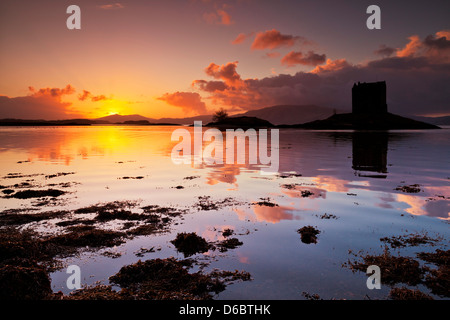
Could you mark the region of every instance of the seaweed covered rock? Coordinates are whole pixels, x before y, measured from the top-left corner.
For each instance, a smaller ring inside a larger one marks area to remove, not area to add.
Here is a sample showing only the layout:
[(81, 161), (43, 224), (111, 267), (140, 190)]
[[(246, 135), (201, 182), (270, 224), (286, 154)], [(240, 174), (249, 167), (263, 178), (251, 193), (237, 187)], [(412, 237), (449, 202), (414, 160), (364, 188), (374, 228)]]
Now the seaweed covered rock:
[(218, 293), (225, 289), (225, 284), (217, 278), (197, 272), (198, 273), (188, 273), (189, 261), (178, 261), (173, 258), (167, 259), (158, 259), (148, 260), (144, 262), (140, 260), (134, 264), (122, 267), (118, 273), (109, 278), (111, 283), (118, 285), (122, 288), (122, 293), (136, 299), (174, 299), (178, 300), (189, 299), (211, 299), (210, 292)]
[(400, 288), (392, 288), (389, 294), (389, 298), (393, 300), (434, 300), (432, 297), (418, 290), (409, 289), (404, 287)]
[(362, 256), (362, 261), (349, 261), (349, 266), (351, 270), (365, 272), (370, 265), (375, 265), (380, 267), (382, 275), (381, 282), (388, 285), (393, 285), (397, 283), (405, 283), (412, 286), (422, 283), (425, 272), (428, 269), (421, 268), (420, 263), (417, 261), (409, 257), (397, 256), (392, 255), (386, 247), (384, 251), (381, 255), (373, 255), (369, 254)]
[(218, 243), (218, 247), (220, 252), (225, 252), (229, 249), (234, 249), (239, 246), (243, 245), (243, 242), (242, 242), (236, 238), (229, 238), (231, 239), (226, 239)]
[(41, 300), (47, 298), (52, 292), (50, 280), (46, 270), (44, 268), (37, 265), (22, 266), (12, 265), (5, 265), (0, 268), (0, 300)]
[(299, 232), (301, 236), (301, 241), (306, 244), (317, 243), (317, 235), (321, 232), (315, 228), (311, 226), (306, 226), (297, 230), (298, 234)]
[(187, 257), (197, 253), (201, 253), (205, 252), (209, 250), (210, 246), (207, 241), (203, 238), (199, 236), (194, 232), (190, 233), (182, 233), (178, 233), (175, 239), (170, 242), (176, 247), (178, 251), (183, 253)]

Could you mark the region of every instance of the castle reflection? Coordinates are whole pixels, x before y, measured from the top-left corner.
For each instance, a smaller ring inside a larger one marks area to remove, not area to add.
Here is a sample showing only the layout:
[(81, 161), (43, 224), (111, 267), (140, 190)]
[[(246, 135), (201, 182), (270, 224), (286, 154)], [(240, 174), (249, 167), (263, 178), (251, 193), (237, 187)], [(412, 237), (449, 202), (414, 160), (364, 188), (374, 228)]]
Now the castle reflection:
[(378, 175), (370, 175), (359, 173), (359, 176), (378, 178), (387, 178), (387, 161), (388, 141), (389, 137), (387, 132), (354, 132), (352, 139), (352, 169), (359, 171), (364, 171), (382, 173)]

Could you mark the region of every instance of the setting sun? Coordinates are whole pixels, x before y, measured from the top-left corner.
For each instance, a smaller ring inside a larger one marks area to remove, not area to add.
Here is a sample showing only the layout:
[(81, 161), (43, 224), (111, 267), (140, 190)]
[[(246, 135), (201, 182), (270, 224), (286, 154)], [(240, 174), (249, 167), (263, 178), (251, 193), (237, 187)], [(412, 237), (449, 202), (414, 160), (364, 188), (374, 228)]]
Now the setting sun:
[[(127, 105), (129, 104), (125, 101), (113, 99), (105, 99), (90, 113), (89, 118), (96, 118), (114, 115), (119, 115), (131, 114), (136, 113)], [(88, 103), (91, 104), (91, 102)]]

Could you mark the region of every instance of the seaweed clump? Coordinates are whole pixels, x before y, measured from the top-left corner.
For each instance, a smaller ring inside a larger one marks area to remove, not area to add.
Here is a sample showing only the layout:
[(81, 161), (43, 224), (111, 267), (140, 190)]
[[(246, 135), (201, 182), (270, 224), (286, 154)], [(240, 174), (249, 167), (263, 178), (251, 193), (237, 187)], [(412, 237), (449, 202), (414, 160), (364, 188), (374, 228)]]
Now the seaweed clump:
[(243, 242), (242, 242), (236, 238), (229, 238), (231, 239), (226, 239), (219, 242), (217, 246), (218, 246), (220, 252), (225, 252), (229, 250), (227, 249), (234, 249), (239, 246), (243, 245)]
[(274, 207), (279, 205), (270, 201), (270, 198), (260, 198), (261, 201), (255, 202), (254, 201), (253, 205), (265, 206)]
[(186, 233), (182, 232), (183, 233), (178, 233), (175, 239), (170, 242), (176, 247), (178, 251), (183, 253), (185, 257), (193, 255), (197, 253), (202, 253), (207, 251), (211, 248), (207, 241), (203, 238), (199, 236), (194, 232), (190, 233)]
[[(395, 256), (391, 255), (387, 247), (381, 255), (369, 255), (362, 256), (362, 261), (356, 262), (349, 261), (348, 265), (352, 271), (359, 271), (366, 272), (369, 265), (376, 265), (380, 267), (381, 271), (381, 282), (388, 285), (394, 285), (399, 283), (403, 283), (413, 286), (421, 284), (426, 286), (434, 294), (445, 297), (450, 297), (450, 250), (445, 251), (437, 249), (435, 252), (422, 252), (417, 254), (418, 258), (428, 263), (434, 264), (437, 268), (431, 268), (427, 265), (422, 266), (417, 260), (409, 257)], [(391, 290), (390, 299), (429, 299), (426, 295), (408, 289), (399, 288)]]
[(392, 288), (389, 294), (389, 298), (393, 300), (434, 300), (432, 297), (424, 293), (419, 290), (410, 289), (404, 287), (400, 288)]
[(47, 269), (41, 262), (49, 262), (55, 254), (51, 247), (36, 238), (36, 234), (28, 230), (19, 231), (11, 227), (0, 229), (0, 300), (36, 300), (43, 299), (52, 293), (50, 280)]
[(419, 184), (412, 184), (414, 185), (409, 185), (399, 186), (393, 190), (401, 191), (407, 193), (419, 193), (421, 191), (420, 186)]
[(45, 298), (52, 293), (50, 280), (47, 272), (45, 268), (38, 265), (33, 261), (30, 262), (27, 266), (22, 265), (20, 266), (7, 264), (0, 267), (0, 299), (3, 300), (7, 299), (10, 300), (40, 300)]
[(120, 291), (113, 290), (111, 285), (98, 285), (87, 287), (77, 290), (66, 296), (59, 294), (54, 295), (56, 299), (73, 300), (209, 300), (213, 298), (213, 294), (216, 294), (225, 290), (227, 284), (237, 281), (247, 281), (251, 280), (250, 273), (243, 271), (220, 271), (216, 270), (210, 273), (203, 273), (200, 271), (193, 273), (189, 273), (189, 269), (193, 266), (193, 261), (189, 259), (185, 260), (178, 260), (171, 257), (164, 259), (155, 259), (143, 261), (140, 260), (133, 264), (122, 267), (119, 272), (109, 278), (110, 284), (121, 287)]
[(199, 211), (219, 210), (223, 207), (236, 205), (240, 203), (236, 199), (229, 197), (225, 198), (222, 200), (211, 200), (211, 196), (199, 196), (198, 198), (198, 202), (192, 206), (195, 208)]
[(317, 235), (321, 232), (312, 226), (306, 226), (297, 230), (298, 234), (299, 232), (301, 236), (301, 241), (306, 244), (317, 243)]
[(74, 226), (71, 232), (64, 234), (58, 235), (50, 238), (45, 241), (48, 243), (54, 245), (65, 247), (75, 247), (73, 248), (90, 247), (96, 248), (103, 247), (110, 247), (122, 244), (124, 242), (123, 238), (124, 234), (120, 232), (96, 229), (92, 226)]
[(411, 235), (386, 237), (380, 238), (380, 241), (388, 243), (392, 248), (396, 248), (410, 246), (416, 246), (424, 244), (433, 244), (439, 240), (428, 237), (425, 233), (425, 235), (415, 234), (409, 234)]
[(425, 285), (431, 289), (432, 293), (448, 297), (450, 296), (450, 250), (445, 251), (437, 249), (436, 251), (431, 253), (427, 253), (423, 252), (418, 254), (419, 258), (427, 262), (435, 264), (439, 268), (435, 269), (430, 269), (424, 280)]
[(225, 229), (222, 233), (222, 236), (225, 237), (231, 236), (234, 232), (235, 231), (229, 228)]
[(10, 197), (8, 198), (25, 199), (34, 198), (51, 197), (55, 198), (62, 195), (66, 193), (66, 192), (61, 190), (55, 189), (48, 189), (46, 190), (27, 190), (19, 191), (7, 197)]
[(391, 285), (401, 282), (410, 285), (416, 285), (422, 282), (424, 271), (420, 266), (419, 262), (409, 257), (395, 256), (391, 255), (388, 249), (386, 247), (384, 251), (381, 255), (371, 255), (369, 254), (362, 257), (363, 261), (357, 262), (353, 262), (349, 261), (349, 266), (352, 271), (359, 271), (366, 272), (367, 268), (372, 265), (380, 266), (382, 276), (381, 281), (386, 284)]
[(46, 212), (36, 213), (31, 214), (27, 213), (18, 213), (14, 212), (8, 213), (2, 213), (0, 216), (0, 223), (4, 225), (21, 225), (33, 222), (37, 222), (50, 219), (63, 217), (69, 213), (66, 211), (50, 211)]
[(199, 272), (190, 274), (186, 267), (191, 265), (189, 261), (178, 261), (173, 258), (159, 259), (148, 260), (144, 262), (140, 260), (134, 264), (122, 267), (118, 273), (109, 278), (112, 283), (122, 287), (122, 296), (135, 299), (178, 300), (188, 300), (209, 299), (212, 297), (210, 292), (219, 293), (225, 289), (225, 284), (217, 278), (212, 276), (206, 275)]

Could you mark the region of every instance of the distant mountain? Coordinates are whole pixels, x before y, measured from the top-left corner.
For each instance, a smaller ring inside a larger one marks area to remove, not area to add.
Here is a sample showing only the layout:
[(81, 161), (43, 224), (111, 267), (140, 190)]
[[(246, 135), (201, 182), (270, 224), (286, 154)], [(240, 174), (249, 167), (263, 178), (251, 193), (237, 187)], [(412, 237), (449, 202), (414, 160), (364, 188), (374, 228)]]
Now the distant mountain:
[(244, 116), (251, 117), (255, 117), (266, 120), (275, 125), (286, 125), (299, 124), (328, 118), (334, 114), (334, 109), (315, 105), (279, 105), (277, 106), (268, 107), (260, 109), (248, 111), (234, 116), (233, 117)]
[[(339, 110), (335, 110), (331, 108), (314, 105), (279, 105), (250, 111), (230, 116), (232, 118), (243, 117), (256, 118), (267, 121), (276, 126), (312, 128), (312, 127), (343, 128), (354, 127), (358, 122), (374, 127), (368, 119), (359, 119), (356, 121), (355, 117), (347, 114), (340, 114)], [(212, 115), (202, 115), (193, 117), (179, 118), (165, 118), (155, 119), (136, 114), (132, 115), (123, 115), (116, 114), (94, 119), (75, 119), (51, 121), (41, 120), (0, 119), (0, 126), (23, 125), (33, 126), (46, 125), (80, 125), (103, 124), (156, 125), (154, 124), (166, 125), (171, 124), (188, 125), (192, 125), (194, 121), (202, 121), (204, 126), (212, 122)], [(403, 128), (408, 127), (420, 128), (421, 127), (430, 127), (423, 124), (423, 122), (434, 125), (450, 125), (450, 116), (444, 117), (411, 117), (414, 121), (409, 118), (407, 122), (403, 117), (392, 115), (380, 121), (385, 123), (387, 128), (399, 127)]]
[(88, 126), (93, 124), (97, 124), (97, 122), (92, 120), (84, 119), (79, 119), (57, 120), (41, 120), (43, 119), (35, 120), (11, 119), (0, 119), (0, 126)]
[(450, 116), (434, 117), (425, 117), (417, 116), (413, 116), (410, 118), (420, 121), (425, 122), (436, 125), (450, 125)]
[[(255, 110), (248, 111), (243, 113), (233, 115), (230, 117), (254, 117), (268, 121), (274, 125), (278, 125), (287, 124), (285, 125), (304, 123), (327, 118), (334, 114), (334, 110), (331, 108), (313, 105), (279, 105)], [(147, 121), (152, 124), (165, 123), (169, 123), (185, 125), (191, 125), (195, 121), (201, 121), (206, 124), (212, 121), (212, 115), (204, 115), (182, 118), (162, 118), (158, 119), (145, 117), (137, 114), (133, 115), (120, 115), (116, 114), (91, 120), (113, 123), (122, 123), (130, 121)]]
[(113, 115), (106, 116), (101, 118), (91, 119), (91, 120), (104, 122), (105, 121), (111, 123), (122, 123), (126, 121), (137, 121), (146, 120), (153, 123), (153, 119), (142, 116), (137, 114), (131, 115), (123, 115), (115, 114)]
[(184, 118), (159, 118), (161, 119), (150, 118), (136, 114), (132, 115), (123, 115), (116, 114), (112, 115), (99, 118), (93, 119), (92, 120), (98, 123), (100, 122), (117, 123), (123, 123), (128, 122), (126, 123), (138, 122), (147, 121), (152, 124), (165, 124), (169, 123), (174, 124), (190, 125), (195, 121), (202, 121), (206, 123), (212, 121), (212, 115), (204, 115), (192, 117)]

